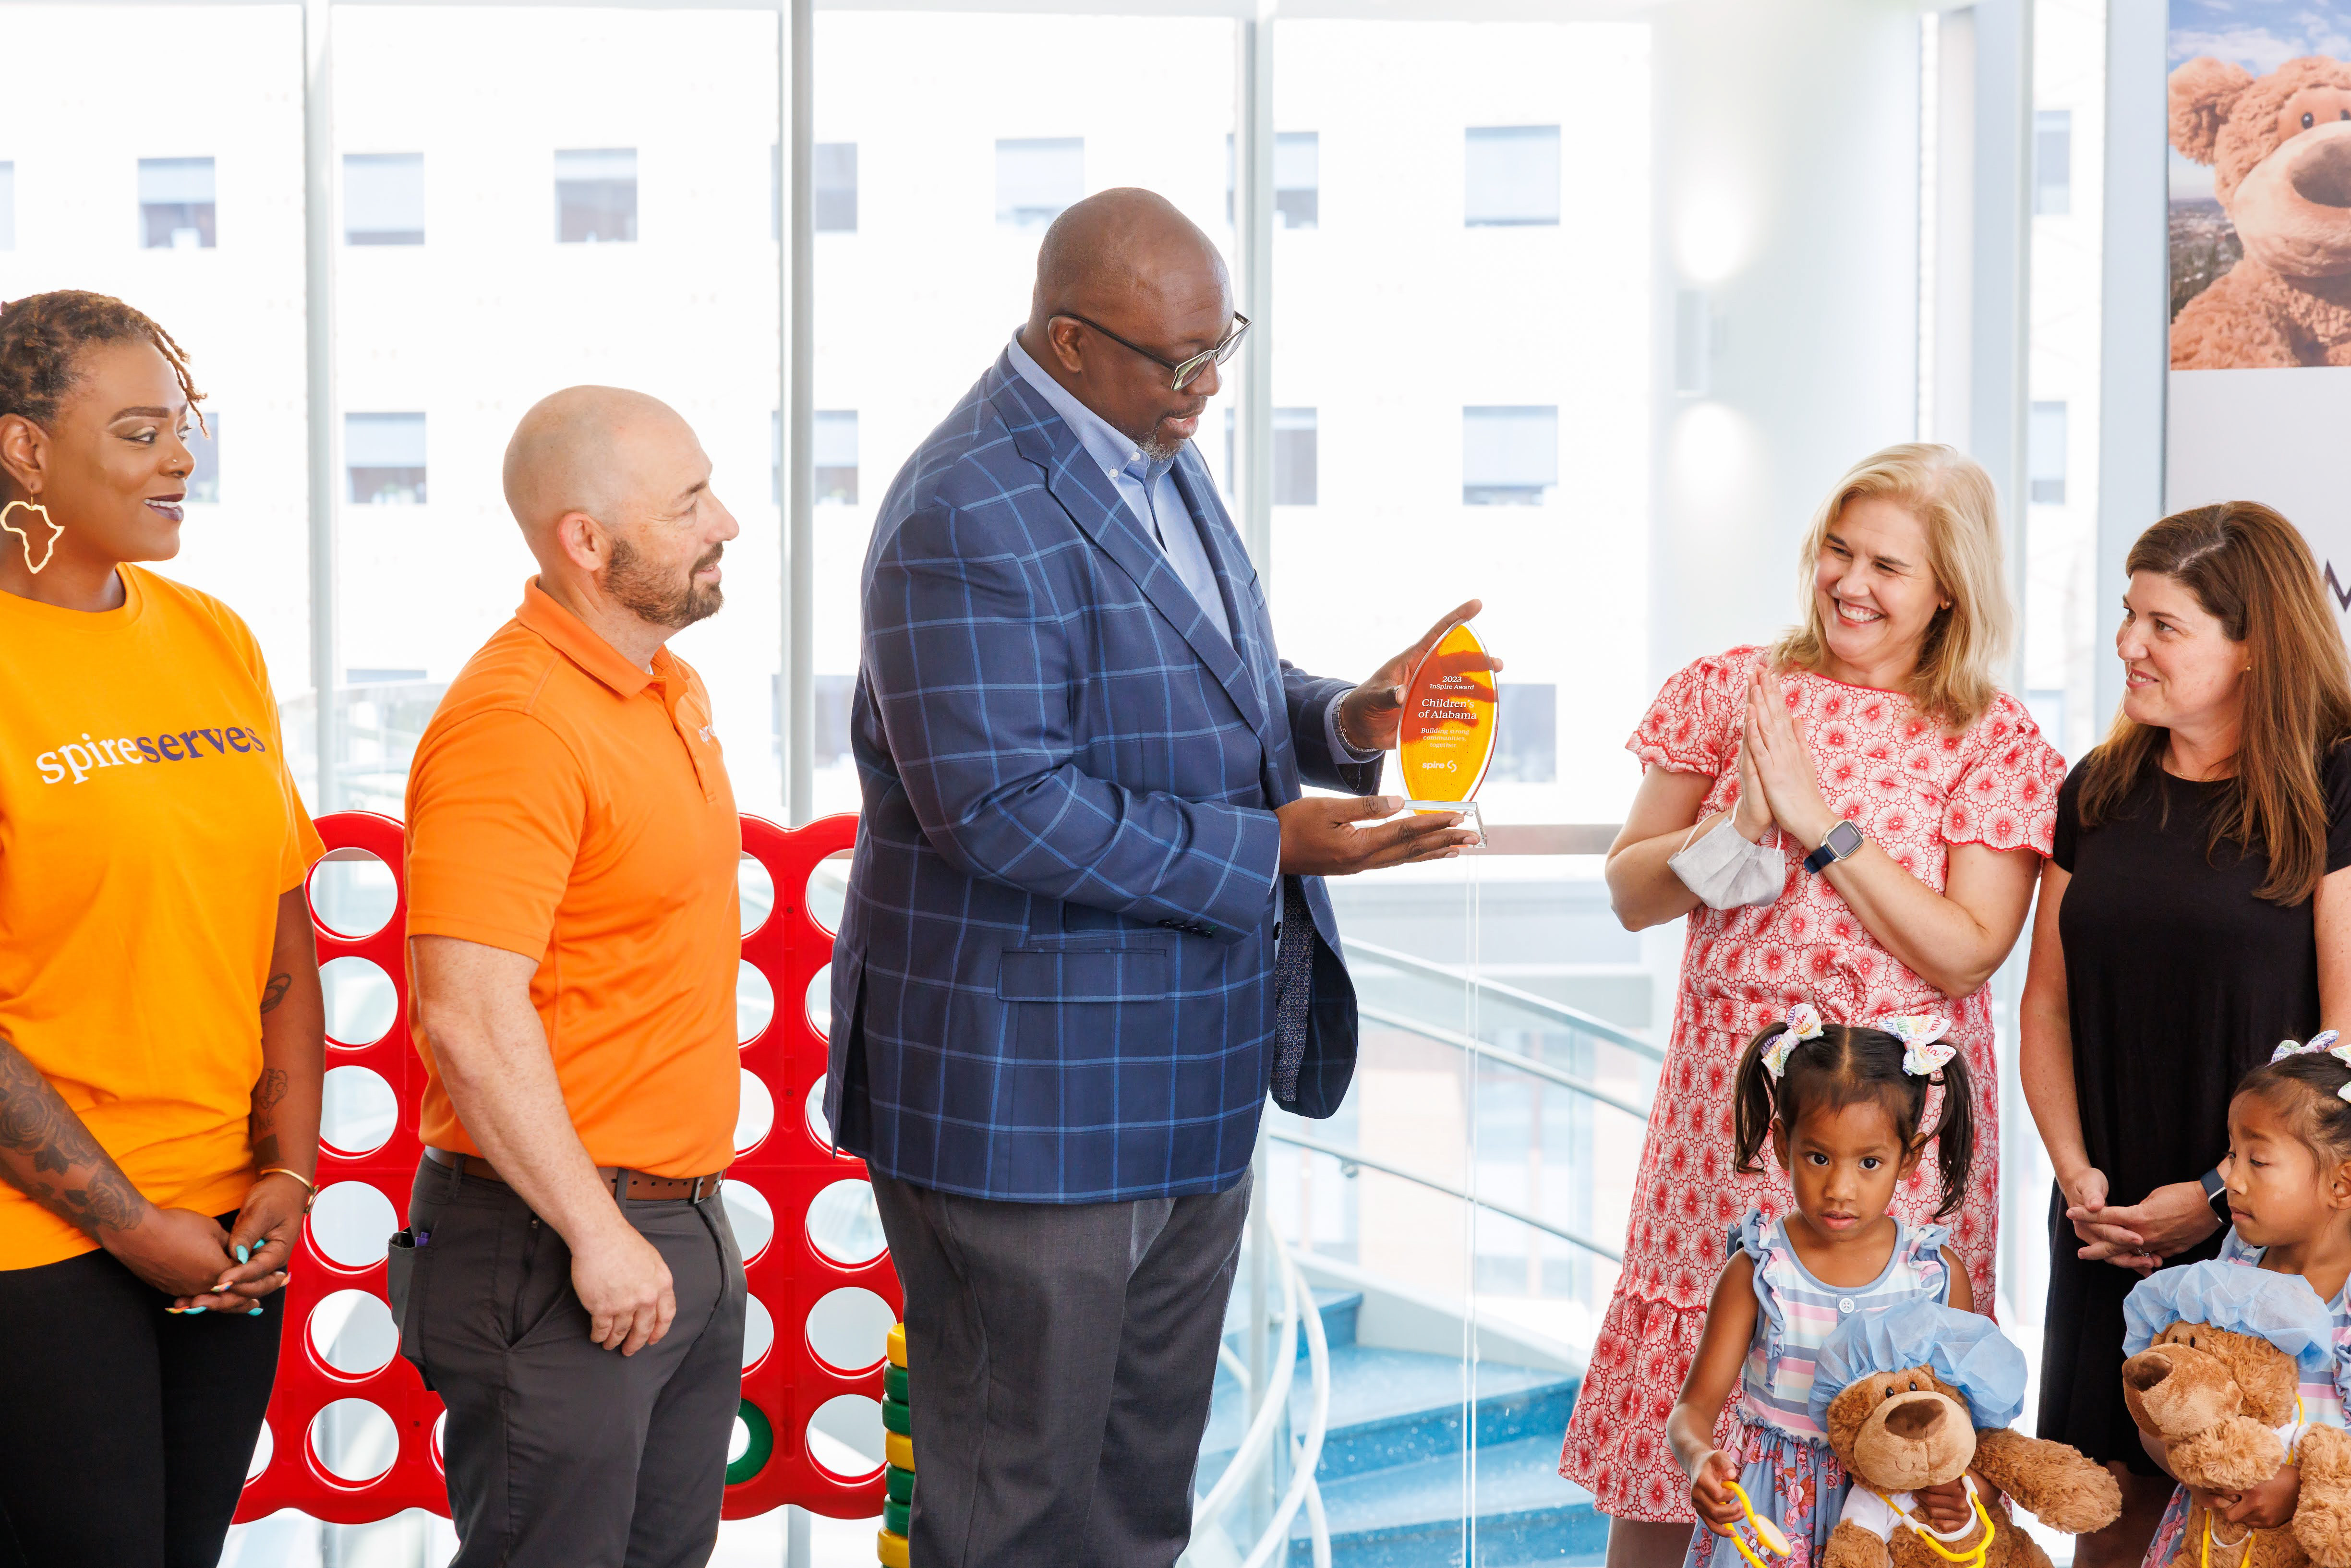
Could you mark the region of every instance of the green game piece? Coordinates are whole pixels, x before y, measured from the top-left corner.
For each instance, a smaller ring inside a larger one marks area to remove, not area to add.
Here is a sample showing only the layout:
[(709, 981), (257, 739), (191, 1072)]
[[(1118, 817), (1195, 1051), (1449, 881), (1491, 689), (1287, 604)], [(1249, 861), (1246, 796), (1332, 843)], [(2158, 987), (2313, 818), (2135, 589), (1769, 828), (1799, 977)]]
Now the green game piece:
[(884, 1426), (888, 1430), (911, 1437), (911, 1411), (907, 1405), (894, 1399), (885, 1398), (882, 1406)]
[(905, 1537), (910, 1533), (911, 1509), (909, 1504), (893, 1501), (886, 1501), (883, 1516), (884, 1529), (891, 1533)]
[(889, 1500), (902, 1504), (910, 1503), (913, 1495), (915, 1479), (914, 1473), (891, 1466), (885, 1469), (885, 1487)]
[(884, 1372), (884, 1386), (885, 1396), (903, 1404), (910, 1404), (908, 1374), (907, 1369), (885, 1364)]
[(774, 1445), (773, 1428), (767, 1416), (746, 1398), (739, 1404), (738, 1417), (747, 1427), (749, 1441), (744, 1454), (726, 1466), (726, 1482), (729, 1485), (738, 1484), (754, 1477), (762, 1469), (771, 1455)]

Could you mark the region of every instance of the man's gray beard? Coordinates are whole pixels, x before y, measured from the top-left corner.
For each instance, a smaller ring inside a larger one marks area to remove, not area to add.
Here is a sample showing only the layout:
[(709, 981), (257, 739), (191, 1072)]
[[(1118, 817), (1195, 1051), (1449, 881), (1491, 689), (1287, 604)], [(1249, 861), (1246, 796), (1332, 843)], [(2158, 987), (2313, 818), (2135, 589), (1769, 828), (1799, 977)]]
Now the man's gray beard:
[(1154, 464), (1172, 460), (1180, 453), (1184, 444), (1183, 441), (1169, 442), (1156, 434), (1158, 426), (1155, 425), (1153, 435), (1138, 444), (1138, 450)]
[(614, 535), (611, 559), (604, 574), (603, 591), (622, 607), (649, 623), (678, 631), (715, 613), (723, 604), (723, 591), (717, 584), (698, 588), (691, 574), (718, 559), (724, 546), (716, 547), (697, 562), (684, 580), (663, 580), (655, 570), (623, 537)]

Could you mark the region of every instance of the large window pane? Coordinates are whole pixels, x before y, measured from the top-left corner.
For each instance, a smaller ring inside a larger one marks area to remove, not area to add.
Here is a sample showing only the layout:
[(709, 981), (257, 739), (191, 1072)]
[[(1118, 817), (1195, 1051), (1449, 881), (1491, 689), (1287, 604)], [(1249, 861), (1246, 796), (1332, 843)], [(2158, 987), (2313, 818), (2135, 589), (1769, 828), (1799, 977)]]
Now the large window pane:
[(421, 153), (384, 153), (381, 154), (347, 154), (343, 161), (345, 238), (352, 246), (418, 246), (425, 242), (424, 163)]
[(637, 237), (637, 155), (634, 148), (559, 151), (555, 155), (555, 187), (559, 243), (601, 243), (633, 242)]
[[(743, 527), (724, 555), (726, 607), (672, 642), (709, 685), (730, 778), (744, 810), (781, 815), (773, 690), (780, 664), (779, 527), (766, 473), (777, 386), (777, 252), (759, 191), (776, 137), (776, 23), (773, 14), (610, 8), (342, 6), (336, 11), (336, 133), (347, 146), (402, 150), (432, 174), (428, 250), (360, 246), (339, 256), (338, 376), (343, 434), (339, 601), (346, 737), (339, 768), (346, 801), (399, 812), (408, 754), (447, 681), (513, 612), (536, 566), (506, 505), (500, 471), (507, 440), (531, 404), (565, 386), (592, 382), (640, 390), (668, 402), (692, 424), (714, 464), (713, 490)], [(345, 217), (371, 209), (354, 180), (342, 193)], [(244, 418), (239, 418), (238, 492), (248, 471)], [(423, 221), (413, 172), (401, 197)], [(290, 144), (299, 174), (299, 113)]]
[(999, 139), (997, 142), (997, 215), (999, 225), (1021, 228), (1042, 227), (1084, 193), (1084, 140), (1081, 137)]
[(213, 157), (142, 158), (139, 163), (139, 191), (141, 244), (146, 248), (214, 248), (217, 243), (215, 214), (215, 170)]
[(1561, 211), (1561, 159), (1560, 127), (1553, 125), (1470, 128), (1466, 134), (1465, 222), (1471, 226), (1557, 225)]
[(1468, 506), (1537, 505), (1546, 499), (1558, 482), (1558, 409), (1552, 406), (1475, 406), (1463, 409), (1462, 500)]
[(813, 221), (817, 233), (854, 233), (858, 225), (858, 150), (855, 142), (828, 142), (815, 145), (812, 152)]

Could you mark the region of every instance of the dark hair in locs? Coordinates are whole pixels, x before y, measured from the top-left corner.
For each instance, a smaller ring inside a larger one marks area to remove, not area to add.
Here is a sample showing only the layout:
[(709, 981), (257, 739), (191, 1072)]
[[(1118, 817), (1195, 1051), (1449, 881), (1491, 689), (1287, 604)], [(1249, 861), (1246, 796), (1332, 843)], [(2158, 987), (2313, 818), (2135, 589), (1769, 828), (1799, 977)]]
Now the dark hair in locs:
[(142, 340), (153, 346), (167, 361), (199, 423), (204, 423), (197, 405), (204, 396), (193, 383), (186, 355), (168, 331), (145, 314), (112, 297), (80, 290), (57, 290), (0, 303), (0, 416), (14, 414), (49, 428), (80, 378), (78, 361), (85, 350), (105, 343)]
[(2351, 1104), (2339, 1097), (2339, 1092), (2351, 1080), (2351, 1067), (2325, 1051), (2302, 1052), (2255, 1067), (2241, 1080), (2234, 1095), (2256, 1094), (2294, 1122), (2300, 1135), (2323, 1156), (2331, 1154), (2335, 1161), (2351, 1160)]
[(1943, 1088), (1939, 1117), (1934, 1128), (1921, 1132), (1930, 1080), (1904, 1071), (1905, 1043), (1892, 1032), (1864, 1027), (1824, 1023), (1818, 1037), (1797, 1042), (1788, 1056), (1783, 1075), (1774, 1081), (1763, 1061), (1766, 1051), (1789, 1027), (1778, 1022), (1760, 1031), (1745, 1051), (1737, 1069), (1733, 1101), (1738, 1170), (1757, 1171), (1775, 1118), (1792, 1130), (1809, 1113), (1876, 1099), (1885, 1104), (1906, 1147), (1917, 1147), (1927, 1137), (1936, 1140), (1942, 1197), (1936, 1218), (1954, 1212), (1964, 1200), (1973, 1156), (1971, 1079), (1963, 1054), (1955, 1054), (1934, 1076)]

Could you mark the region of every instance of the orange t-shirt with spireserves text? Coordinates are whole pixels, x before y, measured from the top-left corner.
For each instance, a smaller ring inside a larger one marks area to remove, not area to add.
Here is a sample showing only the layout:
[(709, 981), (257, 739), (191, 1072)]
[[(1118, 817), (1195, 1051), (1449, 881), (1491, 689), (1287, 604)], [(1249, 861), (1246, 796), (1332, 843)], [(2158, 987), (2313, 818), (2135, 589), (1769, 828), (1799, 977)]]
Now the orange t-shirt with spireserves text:
[[(263, 1069), (260, 1016), (280, 900), (323, 852), (287, 768), (275, 701), (257, 643), (242, 620), (209, 595), (125, 564), (123, 605), (98, 614), (69, 611), (0, 591), (0, 1032), (40, 1071), (150, 1202), (216, 1215), (237, 1209), (254, 1178), (248, 1124), (251, 1092)], [(41, 1266), (93, 1250), (95, 1239), (9, 1184), (0, 1183), (0, 1270)]]
[[(741, 949), (737, 880), (741, 830), (702, 681), (665, 649), (641, 671), (532, 582), (517, 612), (469, 662), (444, 695), (413, 758), (408, 785), (407, 935), (454, 937), (520, 954), (538, 964), (530, 988), (571, 1120), (593, 1162), (666, 1176), (709, 1176), (729, 1164), (740, 1089), (734, 997)], [(428, 1079), (422, 1103), (422, 1140), (440, 1149), (478, 1155), (445, 1091), (425, 1030), (413, 1030)]]

